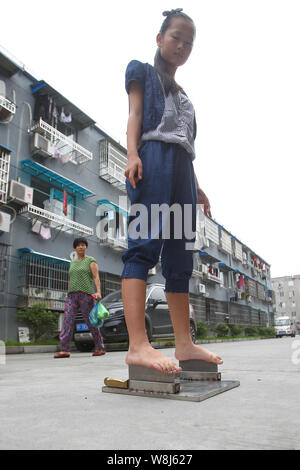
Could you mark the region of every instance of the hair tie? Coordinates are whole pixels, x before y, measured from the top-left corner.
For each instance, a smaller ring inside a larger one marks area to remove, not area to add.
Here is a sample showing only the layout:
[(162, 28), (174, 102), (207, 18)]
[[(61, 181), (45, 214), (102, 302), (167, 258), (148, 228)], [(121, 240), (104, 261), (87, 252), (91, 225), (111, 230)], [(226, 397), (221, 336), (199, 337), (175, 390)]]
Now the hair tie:
[(179, 13), (183, 11), (183, 8), (176, 8), (178, 9), (173, 9), (169, 11), (164, 11), (162, 14), (162, 15), (167, 17), (177, 13)]

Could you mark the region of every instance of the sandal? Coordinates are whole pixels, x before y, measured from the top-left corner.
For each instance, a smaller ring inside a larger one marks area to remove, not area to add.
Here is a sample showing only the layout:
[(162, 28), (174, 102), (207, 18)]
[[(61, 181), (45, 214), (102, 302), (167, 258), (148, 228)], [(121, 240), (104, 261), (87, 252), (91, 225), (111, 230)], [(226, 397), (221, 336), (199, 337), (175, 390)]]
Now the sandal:
[(54, 358), (68, 358), (70, 357), (70, 353), (66, 352), (60, 352), (56, 354), (55, 353)]
[(106, 351), (104, 350), (100, 350), (98, 351), (94, 351), (92, 355), (94, 356), (98, 356), (105, 355), (106, 353)]

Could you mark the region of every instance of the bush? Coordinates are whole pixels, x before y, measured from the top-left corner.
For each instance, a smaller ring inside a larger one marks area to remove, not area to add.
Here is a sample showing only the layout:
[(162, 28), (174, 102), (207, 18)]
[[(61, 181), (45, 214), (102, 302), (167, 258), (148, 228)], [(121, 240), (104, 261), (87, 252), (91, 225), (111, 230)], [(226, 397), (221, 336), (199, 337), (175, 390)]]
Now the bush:
[(228, 335), (230, 330), (229, 329), (228, 325), (224, 323), (217, 323), (213, 331), (217, 334), (217, 337), (223, 337)]
[(198, 323), (197, 321), (197, 337), (203, 338), (207, 336), (209, 330), (208, 325), (204, 322), (199, 321)]
[(275, 337), (276, 335), (275, 328), (273, 327), (258, 327), (258, 333), (262, 336), (271, 337)]
[(231, 334), (233, 337), (242, 335), (243, 331), (243, 326), (238, 324), (230, 324), (228, 325), (230, 330)]
[(23, 309), (20, 309), (17, 311), (16, 320), (21, 323), (25, 323), (31, 330), (31, 333), (33, 333), (33, 341), (37, 341), (43, 337), (49, 339), (56, 329), (57, 329), (58, 313), (46, 309), (46, 305), (43, 303), (38, 303), (31, 307), (27, 307)]
[(250, 326), (245, 327), (244, 331), (246, 336), (256, 336), (258, 333), (258, 331), (256, 327), (250, 325)]

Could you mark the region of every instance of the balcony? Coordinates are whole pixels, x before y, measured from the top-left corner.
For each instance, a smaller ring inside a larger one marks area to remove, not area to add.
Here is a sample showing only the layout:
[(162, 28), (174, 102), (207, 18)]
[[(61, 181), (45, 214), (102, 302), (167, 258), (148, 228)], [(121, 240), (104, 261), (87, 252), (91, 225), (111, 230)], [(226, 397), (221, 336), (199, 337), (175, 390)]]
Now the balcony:
[(108, 231), (107, 235), (100, 238), (99, 240), (102, 246), (103, 245), (109, 247), (117, 251), (123, 251), (128, 248), (128, 244), (127, 239), (123, 238), (119, 238), (118, 235), (115, 235), (109, 231)]
[(211, 282), (221, 284), (221, 282), (222, 282), (220, 277), (216, 275), (209, 273), (207, 273), (206, 276), (206, 280)]
[(70, 231), (74, 234), (86, 235), (89, 236), (93, 235), (93, 229), (89, 227), (85, 226), (74, 221), (41, 208), (30, 204), (23, 207), (19, 212), (19, 214), (25, 214), (28, 218), (36, 220), (40, 220), (49, 223), (51, 228), (52, 227), (66, 232)]
[(6, 98), (2, 95), (0, 95), (0, 118), (2, 119), (6, 119), (12, 115), (14, 115), (16, 111), (16, 105), (12, 102)]
[[(74, 164), (82, 164), (92, 160), (93, 158), (93, 154), (80, 145), (51, 126), (40, 118), (39, 122), (31, 128), (31, 132), (39, 134), (50, 142), (46, 152), (49, 153), (49, 148), (54, 149), (50, 153), (53, 151), (53, 156), (60, 157), (64, 164), (68, 161)], [(41, 144), (40, 152), (42, 156), (45, 156), (45, 143)], [(37, 154), (39, 150), (37, 146), (34, 153)], [(37, 138), (35, 142), (38, 142)]]
[(100, 141), (100, 171), (99, 176), (107, 181), (111, 184), (119, 189), (124, 192), (126, 192), (126, 178), (124, 174), (126, 167), (127, 163), (126, 150), (119, 145), (108, 139), (103, 139), (105, 140)]

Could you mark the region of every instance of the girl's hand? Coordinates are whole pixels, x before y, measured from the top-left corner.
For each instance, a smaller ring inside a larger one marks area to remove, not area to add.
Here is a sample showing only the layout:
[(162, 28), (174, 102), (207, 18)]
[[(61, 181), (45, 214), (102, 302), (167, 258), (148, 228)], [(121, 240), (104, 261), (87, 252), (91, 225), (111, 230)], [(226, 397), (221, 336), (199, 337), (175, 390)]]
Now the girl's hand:
[(130, 183), (133, 189), (136, 189), (136, 183), (142, 179), (143, 172), (142, 163), (141, 159), (139, 157), (137, 153), (135, 156), (129, 157), (128, 155), (128, 160), (126, 168), (124, 173), (126, 177)]
[(100, 293), (94, 293), (96, 294), (92, 294), (92, 296), (95, 300), (100, 301), (101, 301), (102, 297)]
[(203, 190), (202, 191), (198, 185), (198, 199), (197, 203), (204, 206), (204, 214), (209, 217), (212, 217), (211, 212), (210, 203), (208, 199)]

